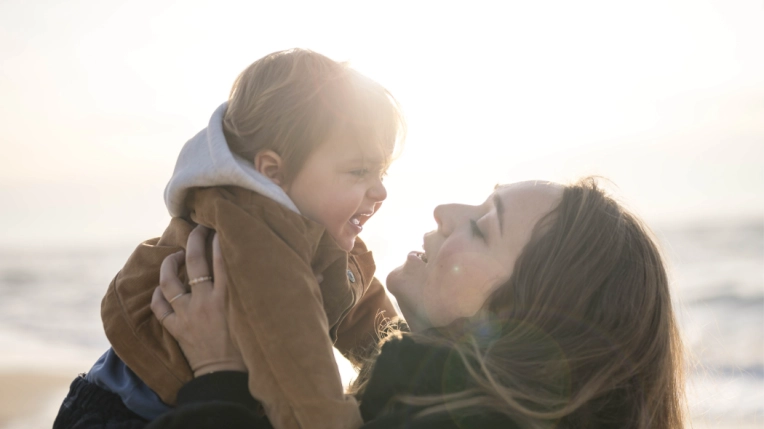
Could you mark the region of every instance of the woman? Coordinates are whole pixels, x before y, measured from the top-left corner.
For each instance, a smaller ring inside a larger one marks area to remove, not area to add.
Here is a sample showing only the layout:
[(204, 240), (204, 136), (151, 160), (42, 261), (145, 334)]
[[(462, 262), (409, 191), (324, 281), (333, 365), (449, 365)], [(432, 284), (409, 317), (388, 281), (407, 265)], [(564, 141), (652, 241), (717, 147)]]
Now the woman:
[[(642, 223), (602, 192), (591, 178), (569, 186), (529, 181), (499, 188), (480, 206), (446, 205), (434, 209), (438, 229), (424, 236), (424, 252), (411, 252), (405, 264), (389, 274), (386, 286), (396, 298), (412, 332), (389, 332), (378, 354), (362, 372), (355, 386), (366, 428), (682, 428), (683, 395), (681, 346), (672, 310), (666, 272), (658, 250)], [(266, 420), (247, 410), (247, 403), (254, 404), (239, 373), (224, 371), (241, 369), (239, 358), (228, 342), (221, 307), (225, 292), (225, 277), (192, 292), (192, 298), (172, 308), (165, 298), (187, 291), (174, 274), (183, 255), (174, 255), (164, 263), (162, 287), (155, 292), (154, 313), (160, 316), (174, 309), (164, 324), (177, 338), (192, 365), (204, 368), (184, 390), (181, 406), (153, 423), (151, 428), (202, 427), (237, 423), (244, 427), (268, 427)], [(209, 273), (198, 246), (189, 243), (189, 270)], [(234, 419), (225, 424), (215, 418)]]

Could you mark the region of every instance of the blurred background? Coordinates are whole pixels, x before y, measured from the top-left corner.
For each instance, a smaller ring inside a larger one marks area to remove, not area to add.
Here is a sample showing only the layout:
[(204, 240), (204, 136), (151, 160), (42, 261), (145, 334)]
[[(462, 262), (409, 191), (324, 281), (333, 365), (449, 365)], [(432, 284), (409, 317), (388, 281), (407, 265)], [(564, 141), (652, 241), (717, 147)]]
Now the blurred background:
[(254, 60), (276, 50), (302, 46), (346, 62), (385, 85), (403, 105), (409, 125), (408, 143), (387, 177), (388, 201), (361, 235), (375, 252), (380, 279), (422, 243), (422, 234), (435, 227), (431, 209), (443, 202), (481, 203), (496, 183), (530, 179), (566, 181), (592, 173), (610, 178), (616, 195), (646, 220), (659, 238), (672, 267), (673, 295), (688, 347), (690, 408), (695, 428), (764, 427), (764, 3), (759, 0), (725, 0), (470, 2), (287, 2), (123, 0), (1, 0), (0, 5), (0, 325), (0, 429), (49, 427), (73, 376), (87, 370), (108, 345), (100, 326), (99, 304), (106, 287), (138, 242), (161, 234), (169, 219), (161, 196), (182, 144), (206, 125), (210, 114), (226, 97), (236, 75)]

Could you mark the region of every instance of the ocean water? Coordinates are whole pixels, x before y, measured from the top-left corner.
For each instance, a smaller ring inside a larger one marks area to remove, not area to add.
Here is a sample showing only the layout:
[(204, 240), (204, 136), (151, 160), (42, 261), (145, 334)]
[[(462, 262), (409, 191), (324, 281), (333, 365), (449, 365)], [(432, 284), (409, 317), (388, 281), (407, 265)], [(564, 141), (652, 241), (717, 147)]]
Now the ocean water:
[[(722, 223), (655, 229), (671, 267), (675, 305), (688, 351), (688, 392), (691, 412), (699, 427), (734, 427), (737, 421), (760, 423), (764, 428), (764, 221)], [(27, 369), (61, 369), (75, 372), (85, 371), (108, 346), (100, 324), (99, 305), (106, 287), (133, 249), (133, 245), (97, 248), (0, 249), (0, 372)]]
[(743, 421), (756, 423), (760, 427), (764, 427), (764, 220), (731, 224), (721, 223), (657, 230), (671, 268), (675, 306), (688, 354), (688, 395), (691, 413), (696, 421), (707, 423), (711, 426), (727, 421)]

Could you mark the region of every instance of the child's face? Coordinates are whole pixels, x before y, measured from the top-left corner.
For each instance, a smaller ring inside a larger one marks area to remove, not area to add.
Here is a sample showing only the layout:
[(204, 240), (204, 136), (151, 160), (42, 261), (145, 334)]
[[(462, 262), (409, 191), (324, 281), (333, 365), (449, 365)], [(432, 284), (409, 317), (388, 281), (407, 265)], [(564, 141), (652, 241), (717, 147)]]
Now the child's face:
[(286, 192), (304, 216), (323, 225), (338, 244), (346, 251), (352, 250), (356, 237), (362, 230), (363, 225), (372, 215), (387, 195), (382, 179), (386, 155), (382, 151), (363, 148), (361, 144), (345, 139), (332, 139), (313, 150), (300, 171), (289, 185), (285, 187)]

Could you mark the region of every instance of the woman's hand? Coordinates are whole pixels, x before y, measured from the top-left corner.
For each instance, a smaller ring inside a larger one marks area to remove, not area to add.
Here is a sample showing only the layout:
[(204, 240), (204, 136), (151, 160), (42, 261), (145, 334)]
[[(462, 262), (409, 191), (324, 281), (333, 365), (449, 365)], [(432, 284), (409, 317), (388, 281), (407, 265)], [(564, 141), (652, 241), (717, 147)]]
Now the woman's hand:
[(163, 261), (160, 272), (160, 286), (156, 288), (152, 298), (151, 308), (154, 314), (178, 342), (196, 377), (216, 371), (247, 371), (240, 353), (233, 344), (230, 338), (225, 311), (227, 289), (227, 279), (217, 234), (213, 239), (213, 273), (210, 272), (205, 256), (205, 244), (209, 229), (198, 225), (188, 237), (185, 260), (190, 286), (183, 285), (178, 276), (178, 269), (183, 262), (184, 252), (178, 252), (169, 256)]

